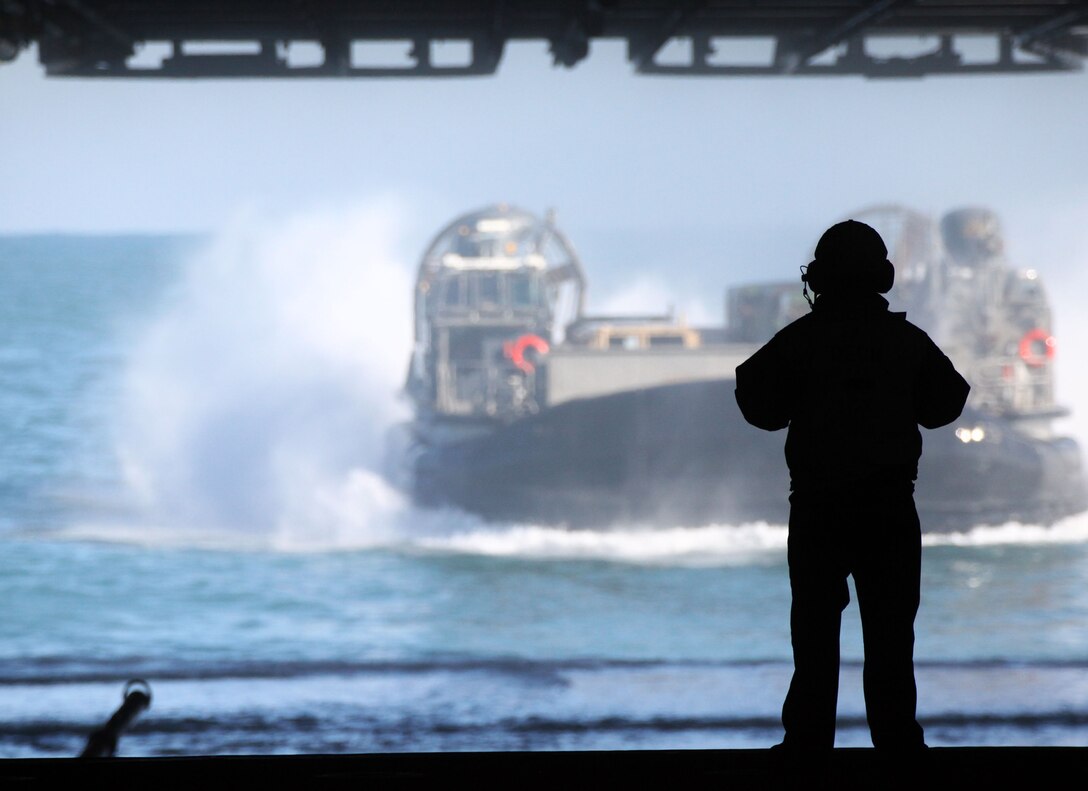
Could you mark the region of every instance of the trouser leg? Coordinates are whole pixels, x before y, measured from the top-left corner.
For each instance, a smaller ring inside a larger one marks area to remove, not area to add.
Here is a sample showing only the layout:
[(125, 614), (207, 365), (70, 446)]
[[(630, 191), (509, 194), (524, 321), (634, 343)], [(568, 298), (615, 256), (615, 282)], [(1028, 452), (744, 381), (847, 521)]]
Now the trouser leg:
[(784, 743), (792, 748), (811, 750), (830, 750), (834, 743), (839, 671), (839, 641), (841, 614), (849, 601), (845, 569), (839, 559), (819, 511), (795, 504), (791, 509), (788, 555), (792, 596), (791, 629), (794, 663), (794, 672), (784, 705), (782, 717), (786, 735)]
[(874, 747), (898, 750), (920, 748), (924, 743), (923, 731), (916, 719), (917, 695), (913, 664), (914, 624), (920, 601), (920, 570), (921, 548), (919, 522), (912, 498), (907, 498), (884, 511), (859, 538), (860, 551), (853, 571), (861, 615), (865, 653), (863, 678), (867, 717)]

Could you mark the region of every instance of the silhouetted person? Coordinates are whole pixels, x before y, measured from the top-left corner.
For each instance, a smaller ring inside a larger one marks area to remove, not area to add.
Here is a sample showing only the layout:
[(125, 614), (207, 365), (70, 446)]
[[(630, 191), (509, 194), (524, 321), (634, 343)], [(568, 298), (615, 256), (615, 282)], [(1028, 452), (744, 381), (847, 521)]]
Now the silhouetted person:
[(736, 370), (736, 399), (747, 421), (767, 431), (789, 428), (784, 451), (791, 478), (788, 559), (792, 594), (791, 627), (795, 670), (783, 708), (784, 748), (795, 754), (819, 754), (833, 748), (838, 687), (840, 614), (849, 602), (847, 575), (853, 575), (861, 613), (865, 653), (864, 689), (867, 718), (875, 748), (904, 752), (924, 747), (923, 731), (916, 719), (916, 690), (913, 665), (914, 623), (920, 596), (920, 525), (912, 494), (923, 443), (918, 427), (937, 428), (959, 417), (970, 388), (934, 342), (901, 313), (890, 312), (883, 295), (893, 286), (894, 270), (878, 232), (851, 219), (825, 231), (802, 280), (816, 294), (810, 313), (788, 325)]

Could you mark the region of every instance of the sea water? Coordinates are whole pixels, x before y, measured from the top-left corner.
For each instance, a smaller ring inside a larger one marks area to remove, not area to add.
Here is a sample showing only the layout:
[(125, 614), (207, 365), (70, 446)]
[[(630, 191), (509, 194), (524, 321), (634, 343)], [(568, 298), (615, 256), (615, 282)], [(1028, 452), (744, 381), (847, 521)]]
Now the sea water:
[[(784, 526), (768, 524), (639, 526), (574, 531), (529, 524), (486, 524), (464, 513), (416, 510), (396, 488), (385, 434), (408, 413), (398, 396), (411, 343), (412, 247), (397, 248), (397, 217), (375, 208), (291, 219), (272, 228), (244, 218), (209, 238), (36, 236), (0, 238), (0, 733), (0, 756), (71, 756), (120, 703), (124, 682), (141, 677), (152, 686), (152, 704), (120, 742), (122, 755), (762, 747), (781, 738), (779, 711), (791, 672)], [(919, 712), (930, 745), (1069, 745), (1088, 738), (1088, 517), (1075, 516), (1050, 527), (1012, 524), (925, 538), (922, 605), (917, 624)], [(861, 631), (853, 604), (844, 619), (838, 745), (868, 745), (861, 691)]]

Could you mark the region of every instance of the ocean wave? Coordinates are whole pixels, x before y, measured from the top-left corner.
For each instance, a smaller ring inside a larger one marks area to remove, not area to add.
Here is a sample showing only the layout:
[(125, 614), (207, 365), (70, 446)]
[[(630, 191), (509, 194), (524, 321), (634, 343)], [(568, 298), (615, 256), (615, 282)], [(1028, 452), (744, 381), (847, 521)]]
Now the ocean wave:
[[(666, 732), (689, 731), (781, 731), (781, 719), (776, 716), (658, 716), (642, 717), (610, 716), (590, 718), (572, 717), (507, 717), (488, 720), (461, 720), (413, 716), (382, 719), (351, 714), (351, 724), (342, 721), (346, 712), (335, 712), (330, 716), (297, 713), (280, 715), (243, 712), (203, 717), (144, 716), (127, 731), (130, 736), (161, 734), (260, 733), (287, 735), (344, 728), (348, 732), (363, 732), (372, 737), (386, 733), (416, 738), (423, 734), (476, 734), (495, 733), (548, 734), (565, 733), (582, 734), (624, 731)], [(953, 712), (918, 718), (923, 728), (948, 728), (977, 729), (1014, 727), (1021, 730), (1058, 727), (1079, 728), (1088, 725), (1088, 711), (1055, 710), (1042, 712), (1005, 712), (1001, 713)], [(35, 739), (42, 737), (84, 736), (99, 723), (94, 721), (41, 719), (0, 723), (0, 740)], [(837, 729), (868, 729), (865, 716), (838, 717)]]
[(327, 676), (454, 674), (486, 673), (495, 676), (511, 676), (537, 680), (565, 672), (581, 671), (648, 670), (664, 668), (745, 668), (765, 666), (788, 666), (785, 660), (768, 659), (707, 661), (693, 660), (586, 658), (543, 660), (508, 657), (411, 659), (378, 659), (366, 661), (295, 660), (178, 662), (156, 658), (124, 657), (96, 660), (61, 657), (0, 660), (0, 686), (111, 683), (133, 676), (162, 681), (275, 680)]
[[(440, 674), (444, 675), (483, 674), (536, 681), (553, 680), (565, 673), (656, 672), (664, 670), (674, 671), (775, 669), (788, 672), (793, 668), (789, 658), (721, 659), (640, 659), (606, 658), (532, 659), (516, 657), (344, 660), (179, 661), (157, 658), (123, 657), (95, 660), (66, 657), (43, 657), (0, 660), (0, 686), (47, 686), (77, 684), (115, 684), (135, 676), (159, 682), (179, 681), (281, 680), (336, 676), (342, 677)], [(984, 671), (1088, 671), (1088, 659), (969, 658), (956, 660), (916, 660), (915, 665), (919, 672), (938, 670), (968, 673)], [(859, 670), (864, 666), (860, 660), (844, 659), (841, 663), (843, 670)]]
[[(400, 501), (388, 509), (382, 536), (366, 531), (311, 536), (299, 531), (260, 532), (189, 528), (171, 524), (148, 524), (133, 520), (102, 522), (83, 521), (35, 535), (61, 540), (112, 543), (153, 548), (189, 548), (222, 551), (304, 553), (386, 550), (554, 561), (603, 561), (629, 564), (692, 567), (726, 566), (781, 562), (786, 548), (788, 531), (784, 525), (761, 523), (660, 527), (645, 526), (571, 529), (544, 525), (486, 523), (473, 515), (453, 510), (420, 510)], [(1055, 545), (1088, 543), (1088, 514), (1078, 514), (1051, 525), (1022, 524), (982, 525), (960, 532), (923, 532), (923, 545), (965, 547)], [(389, 498), (401, 497), (390, 489)]]
[(1048, 544), (1078, 544), (1088, 542), (1088, 511), (1062, 519), (1052, 525), (1036, 525), (1011, 522), (1000, 525), (978, 526), (968, 531), (943, 533), (928, 533), (923, 536), (923, 544), (929, 546), (951, 545), (956, 546), (1033, 545)]
[[(601, 529), (568, 529), (561, 527), (522, 525), (481, 526), (461, 532), (420, 537), (412, 543), (427, 550), (494, 557), (554, 560), (598, 560), (637, 564), (692, 566), (721, 566), (780, 561), (786, 548), (788, 532), (786, 526), (764, 523), (722, 524), (694, 527), (621, 527)], [(924, 546), (964, 546), (1079, 544), (1088, 542), (1088, 514), (1079, 514), (1048, 526), (1012, 522), (997, 526), (981, 525), (962, 532), (924, 532)]]
[(426, 537), (414, 542), (419, 546), (430, 550), (500, 557), (518, 557), (565, 560), (580, 559), (610, 560), (632, 563), (663, 563), (700, 566), (740, 563), (756, 561), (770, 553), (781, 553), (786, 547), (786, 527), (764, 523), (739, 525), (713, 525), (702, 527), (580, 529), (534, 526), (485, 527), (441, 537)]

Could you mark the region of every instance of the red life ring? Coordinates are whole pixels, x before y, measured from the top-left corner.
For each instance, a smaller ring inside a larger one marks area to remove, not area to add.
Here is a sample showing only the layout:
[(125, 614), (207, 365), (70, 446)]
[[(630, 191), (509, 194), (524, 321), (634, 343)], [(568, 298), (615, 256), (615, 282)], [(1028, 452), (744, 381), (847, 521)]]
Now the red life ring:
[[(1033, 367), (1039, 367), (1043, 365), (1054, 357), (1056, 346), (1055, 338), (1043, 329), (1037, 328), (1026, 333), (1019, 342), (1019, 355), (1026, 364)], [(1045, 347), (1045, 353), (1038, 353), (1035, 345), (1041, 341)]]
[(550, 347), (546, 340), (536, 335), (526, 334), (513, 341), (504, 343), (503, 349), (504, 353), (517, 369), (529, 374), (535, 370), (534, 364), (525, 359), (525, 353), (528, 348), (532, 348), (540, 354), (549, 353)]

